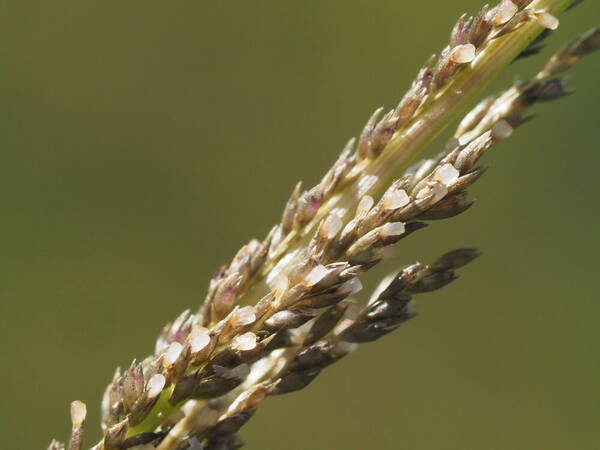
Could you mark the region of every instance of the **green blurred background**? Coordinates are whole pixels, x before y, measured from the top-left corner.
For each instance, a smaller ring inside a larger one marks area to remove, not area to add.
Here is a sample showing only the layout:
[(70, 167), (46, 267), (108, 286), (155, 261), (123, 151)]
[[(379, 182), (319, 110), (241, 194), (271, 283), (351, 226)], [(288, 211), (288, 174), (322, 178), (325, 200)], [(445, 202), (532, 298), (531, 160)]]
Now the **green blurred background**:
[[(0, 44), (1, 207), (0, 336), (2, 344), (0, 422), (3, 449), (44, 449), (51, 437), (66, 438), (69, 431), (68, 402), (78, 398), (88, 403), (90, 437), (97, 439), (99, 398), (115, 367), (148, 354), (162, 325), (184, 309), (199, 306), (212, 271), (252, 237), (262, 237), (275, 221), (296, 180), (314, 183), (335, 158), (348, 137), (356, 134), (375, 106), (394, 106), (425, 57), (441, 48), (456, 17), (481, 6), (481, 0), (419, 2), (350, 0), (158, 1), (4, 1), (0, 9), (3, 38)], [(600, 57), (586, 59), (570, 75), (578, 94), (535, 110), (539, 117), (485, 157), (492, 169), (472, 190), (479, 203), (462, 217), (435, 225), (403, 242), (395, 260), (375, 275), (418, 259), (427, 261), (456, 246), (479, 246), (486, 255), (464, 271), (459, 281), (440, 292), (419, 298), (420, 317), (380, 342), (369, 344), (327, 371), (303, 392), (269, 400), (244, 430), (248, 450), (477, 449), (600, 449), (600, 360), (598, 356), (598, 195), (598, 126)], [(550, 49), (599, 22), (600, 3), (592, 0), (562, 18), (562, 26), (549, 42)], [(543, 60), (538, 57), (513, 65), (490, 89), (497, 90), (510, 83), (515, 75), (529, 76)]]

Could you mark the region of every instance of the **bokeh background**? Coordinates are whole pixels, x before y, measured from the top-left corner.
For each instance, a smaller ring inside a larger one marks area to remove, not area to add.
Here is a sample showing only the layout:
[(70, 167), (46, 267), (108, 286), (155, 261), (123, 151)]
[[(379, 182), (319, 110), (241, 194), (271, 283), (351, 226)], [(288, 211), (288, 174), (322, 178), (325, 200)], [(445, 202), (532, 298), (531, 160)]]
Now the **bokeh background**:
[[(427, 55), (445, 46), (450, 27), (461, 12), (477, 10), (480, 0), (414, 2), (349, 0), (157, 1), (6, 0), (0, 8), (0, 61), (1, 206), (0, 311), (1, 370), (0, 433), (3, 449), (44, 449), (51, 437), (66, 438), (69, 431), (68, 402), (77, 398), (89, 403), (89, 436), (97, 439), (100, 396), (115, 367), (148, 354), (162, 325), (184, 309), (199, 306), (211, 273), (251, 237), (262, 237), (275, 221), (296, 180), (315, 183), (350, 136), (357, 134), (374, 107), (394, 105)], [(579, 92), (563, 101), (535, 108), (538, 118), (485, 157), (491, 169), (472, 191), (479, 203), (465, 215), (433, 226), (403, 242), (395, 260), (375, 274), (418, 260), (427, 261), (456, 246), (479, 246), (486, 255), (462, 272), (462, 279), (442, 291), (419, 298), (421, 316), (394, 334), (359, 351), (323, 373), (306, 391), (268, 400), (243, 432), (249, 450), (476, 449), (600, 449), (600, 388), (598, 272), (599, 167), (598, 127), (600, 54), (583, 61), (569, 76)], [(591, 0), (562, 18), (562, 26), (549, 42), (550, 49), (599, 22), (600, 4)], [(517, 75), (530, 76), (543, 60), (538, 57), (512, 65), (489, 89), (498, 91)]]

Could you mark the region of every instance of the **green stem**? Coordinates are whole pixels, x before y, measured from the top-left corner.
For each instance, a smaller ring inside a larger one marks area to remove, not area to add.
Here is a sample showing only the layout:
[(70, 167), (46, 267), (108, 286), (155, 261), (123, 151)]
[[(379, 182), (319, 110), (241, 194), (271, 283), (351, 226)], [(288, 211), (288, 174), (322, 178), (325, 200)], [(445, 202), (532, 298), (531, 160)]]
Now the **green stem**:
[(160, 395), (154, 406), (146, 418), (140, 423), (129, 428), (127, 432), (126, 438), (131, 437), (143, 432), (153, 431), (159, 427), (176, 409), (179, 405), (172, 405), (169, 401), (173, 389), (171, 388), (163, 391)]

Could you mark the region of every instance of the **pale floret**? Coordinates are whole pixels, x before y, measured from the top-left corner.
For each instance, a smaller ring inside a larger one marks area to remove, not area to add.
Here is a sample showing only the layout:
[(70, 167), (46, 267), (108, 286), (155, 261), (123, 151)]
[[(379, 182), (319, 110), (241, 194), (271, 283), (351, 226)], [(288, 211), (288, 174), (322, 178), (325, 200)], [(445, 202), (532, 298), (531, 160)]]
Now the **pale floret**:
[(78, 428), (81, 427), (86, 418), (87, 412), (87, 408), (84, 402), (78, 401), (73, 401), (71, 404), (70, 412), (73, 425)]
[(194, 353), (200, 352), (206, 348), (210, 342), (210, 336), (207, 329), (202, 328), (197, 331), (195, 335), (191, 341), (191, 351)]
[(286, 275), (281, 275), (273, 282), (271, 287), (275, 293), (276, 295), (280, 295), (286, 291), (288, 289), (289, 285), (289, 279)]
[(476, 49), (473, 44), (465, 44), (463, 45), (459, 45), (453, 48), (451, 52), (450, 57), (452, 61), (458, 64), (464, 64), (469, 63), (474, 60), (475, 56)]
[(256, 316), (254, 307), (250, 306), (245, 306), (238, 309), (233, 313), (232, 321), (232, 325), (237, 328), (238, 327), (242, 327), (250, 324), (256, 321)]
[(556, 30), (559, 26), (559, 19), (546, 11), (543, 10), (534, 12), (534, 16), (537, 20), (539, 24), (546, 28), (550, 30)]
[(247, 351), (251, 350), (255, 348), (257, 344), (257, 337), (253, 332), (248, 332), (234, 338), (233, 343), (236, 348), (242, 351)]
[(344, 227), (341, 234), (343, 235), (341, 236), (345, 236), (348, 234), (353, 231), (356, 226), (358, 222), (358, 218), (355, 218), (347, 223)]
[(152, 399), (158, 396), (162, 391), (165, 385), (166, 381), (165, 377), (161, 374), (154, 374), (148, 382), (147, 387), (147, 394), (148, 398)]
[(512, 1), (508, 0), (503, 0), (499, 6), (495, 9), (495, 13), (493, 17), (493, 23), (497, 26), (503, 25), (513, 18), (518, 11), (518, 7)]
[(436, 202), (440, 200), (445, 197), (448, 192), (447, 186), (436, 180), (436, 182), (428, 185), (423, 188), (419, 191), (417, 195), (417, 199), (423, 199), (428, 197), (433, 196), (433, 201)]
[(260, 381), (260, 379), (267, 375), (269, 371), (273, 368), (274, 361), (268, 356), (258, 360), (253, 364), (252, 364), (250, 373), (244, 382), (244, 386), (250, 386), (254, 385)]
[(405, 231), (405, 224), (401, 222), (395, 222), (393, 223), (388, 223), (383, 226), (381, 232), (384, 237), (393, 236), (397, 236), (403, 234)]
[(436, 165), (437, 161), (432, 159), (428, 159), (421, 162), (421, 163), (414, 175), (415, 179), (420, 179), (426, 176), (434, 167)]
[(280, 275), (288, 273), (291, 268), (295, 266), (295, 261), (300, 251), (298, 250), (287, 254), (281, 258), (277, 264), (271, 269), (266, 279), (267, 283), (271, 289), (275, 289), (275, 284), (277, 283), (277, 279), (280, 278)]
[(287, 310), (283, 310), (274, 314), (268, 319), (264, 322), (270, 326), (273, 324), (277, 324), (291, 320), (295, 317), (295, 314), (291, 311)]
[(359, 278), (353, 278), (342, 284), (342, 286), (343, 290), (347, 291), (349, 296), (359, 292), (363, 289), (363, 287), (362, 283)]
[(384, 290), (389, 286), (396, 276), (396, 274), (392, 273), (383, 278), (377, 286), (369, 299), (368, 303), (369, 305), (376, 301)]
[(500, 120), (493, 126), (491, 131), (494, 138), (498, 140), (503, 140), (509, 138), (512, 134), (514, 130), (512, 126), (508, 122), (504, 120)]
[(367, 195), (366, 195), (361, 198), (361, 199), (357, 207), (356, 214), (357, 217), (361, 217), (367, 214), (373, 206), (374, 204), (374, 200), (371, 196)]
[(438, 168), (435, 173), (433, 179), (443, 184), (449, 186), (453, 184), (459, 178), (460, 174), (458, 170), (451, 164), (447, 163)]
[(340, 231), (343, 226), (343, 223), (339, 216), (335, 214), (330, 214), (325, 220), (322, 226), (322, 232), (324, 236), (328, 239), (333, 238)]
[(448, 193), (448, 187), (444, 184), (440, 183), (436, 183), (432, 188), (432, 190), (434, 197), (434, 201), (438, 201), (445, 197)]
[(331, 212), (331, 214), (337, 215), (340, 219), (343, 219), (346, 215), (349, 209), (341, 207), (336, 207), (338, 208), (334, 208)]
[(383, 205), (384, 209), (389, 210), (395, 210), (407, 205), (411, 201), (405, 190), (401, 189), (399, 190), (389, 191), (384, 194), (383, 199)]
[(174, 342), (169, 345), (164, 355), (164, 360), (166, 364), (174, 364), (177, 360), (181, 354), (183, 347), (179, 342)]
[(306, 285), (310, 287), (315, 285), (319, 282), (324, 278), (325, 278), (330, 271), (329, 269), (322, 265), (317, 265), (319, 266), (314, 267), (305, 278)]
[(233, 415), (233, 414), (241, 404), (247, 400), (250, 394), (250, 391), (247, 391), (243, 392), (237, 397), (232, 401), (228, 409), (227, 408), (227, 413), (220, 417), (221, 420), (225, 418), (229, 415)]

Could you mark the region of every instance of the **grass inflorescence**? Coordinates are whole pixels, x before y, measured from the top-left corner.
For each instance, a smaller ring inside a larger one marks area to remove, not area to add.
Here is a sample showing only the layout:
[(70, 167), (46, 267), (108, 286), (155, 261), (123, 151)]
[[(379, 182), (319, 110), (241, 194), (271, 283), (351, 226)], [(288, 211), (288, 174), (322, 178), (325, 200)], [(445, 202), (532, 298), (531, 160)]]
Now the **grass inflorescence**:
[[(238, 432), (267, 397), (300, 390), (313, 381), (322, 370), (352, 352), (358, 345), (381, 338), (415, 316), (414, 295), (440, 289), (457, 278), (457, 271), (480, 255), (478, 249), (464, 248), (451, 251), (429, 264), (415, 263), (385, 278), (364, 304), (354, 298), (362, 288), (361, 276), (389, 256), (389, 248), (431, 222), (460, 215), (472, 206), (467, 190), (486, 170), (477, 164), (484, 153), (530, 119), (525, 113), (532, 104), (555, 100), (571, 93), (559, 76), (587, 54), (600, 48), (600, 28), (593, 29), (559, 50), (533, 79), (519, 82), (501, 94), (488, 97), (467, 113), (439, 156), (412, 164), (416, 155), (451, 122), (494, 75), (516, 58), (540, 52), (542, 30), (555, 30), (559, 24), (556, 15), (574, 2), (565, 0), (503, 0), (493, 8), (485, 7), (473, 16), (462, 16), (451, 31), (450, 41), (437, 58), (431, 56), (397, 106), (386, 112), (378, 108), (357, 139), (352, 139), (320, 182), (308, 190), (298, 183), (285, 207), (280, 221), (262, 241), (254, 240), (241, 248), (229, 265), (219, 268), (209, 284), (207, 297), (197, 313), (186, 311), (166, 326), (157, 341), (154, 354), (115, 373), (102, 401), (102, 439), (93, 449), (236, 449), (242, 445)], [(72, 436), (67, 447), (54, 440), (49, 450), (81, 450), (87, 406), (77, 400), (71, 404)]]

